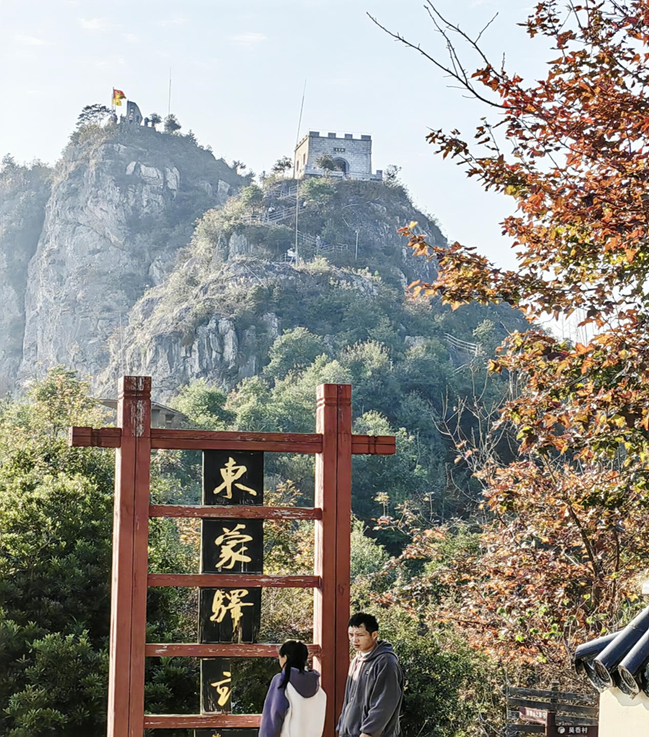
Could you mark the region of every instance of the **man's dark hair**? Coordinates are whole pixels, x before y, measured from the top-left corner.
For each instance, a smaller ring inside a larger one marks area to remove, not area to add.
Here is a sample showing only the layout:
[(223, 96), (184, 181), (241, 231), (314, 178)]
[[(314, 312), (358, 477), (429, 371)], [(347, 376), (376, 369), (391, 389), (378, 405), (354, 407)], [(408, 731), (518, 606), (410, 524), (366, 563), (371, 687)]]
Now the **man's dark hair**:
[(370, 633), (377, 632), (379, 628), (377, 619), (371, 614), (361, 612), (353, 615), (349, 620), (348, 627), (359, 627), (364, 625), (366, 630)]

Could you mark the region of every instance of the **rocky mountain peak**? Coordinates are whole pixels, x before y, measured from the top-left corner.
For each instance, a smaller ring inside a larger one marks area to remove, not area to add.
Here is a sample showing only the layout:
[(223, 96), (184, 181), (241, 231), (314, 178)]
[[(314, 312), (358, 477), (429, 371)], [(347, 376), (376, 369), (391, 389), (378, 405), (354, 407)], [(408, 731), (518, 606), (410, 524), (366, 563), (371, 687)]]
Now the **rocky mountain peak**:
[[(210, 208), (220, 205), (246, 181), (229, 167), (186, 137), (166, 135), (148, 128), (86, 126), (75, 133), (57, 167), (45, 196), (37, 197), (39, 212), (32, 215), (32, 244), (24, 246), (20, 267), (10, 264), (15, 248), (13, 235), (0, 238), (0, 299), (11, 306), (11, 341), (0, 348), (0, 376), (5, 390), (11, 387), (17, 374), (23, 380), (57, 363), (78, 368), (95, 376), (107, 363), (106, 341), (146, 289), (162, 282), (172, 267), (178, 250), (189, 242), (195, 220)], [(0, 208), (11, 209), (11, 196), (5, 195)], [(34, 239), (36, 223), (40, 230)]]

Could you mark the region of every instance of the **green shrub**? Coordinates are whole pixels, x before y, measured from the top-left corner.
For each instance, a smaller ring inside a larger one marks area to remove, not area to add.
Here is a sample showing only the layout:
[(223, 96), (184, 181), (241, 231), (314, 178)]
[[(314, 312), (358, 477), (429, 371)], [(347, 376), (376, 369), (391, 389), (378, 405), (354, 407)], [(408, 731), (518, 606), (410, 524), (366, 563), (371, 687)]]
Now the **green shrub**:
[(327, 178), (313, 177), (305, 180), (300, 184), (299, 196), (301, 201), (305, 201), (309, 204), (314, 204), (320, 206), (328, 204), (332, 199), (336, 191), (336, 185)]

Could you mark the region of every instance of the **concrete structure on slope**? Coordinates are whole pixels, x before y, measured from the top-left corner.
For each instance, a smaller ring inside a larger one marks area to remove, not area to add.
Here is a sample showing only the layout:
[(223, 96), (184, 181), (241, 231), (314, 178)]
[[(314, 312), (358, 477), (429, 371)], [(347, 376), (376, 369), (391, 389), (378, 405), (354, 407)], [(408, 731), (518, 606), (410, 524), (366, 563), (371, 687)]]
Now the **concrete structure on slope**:
[(316, 131), (311, 131), (298, 144), (295, 151), (295, 177), (299, 179), (311, 176), (325, 176), (325, 169), (317, 165), (322, 156), (329, 156), (338, 168), (327, 173), (333, 177), (363, 180), (382, 180), (384, 174), (379, 170), (373, 174), (371, 160), (372, 142), (371, 135), (362, 135), (358, 138), (354, 138), (353, 134), (345, 134), (339, 137), (336, 133), (330, 132), (325, 136)]

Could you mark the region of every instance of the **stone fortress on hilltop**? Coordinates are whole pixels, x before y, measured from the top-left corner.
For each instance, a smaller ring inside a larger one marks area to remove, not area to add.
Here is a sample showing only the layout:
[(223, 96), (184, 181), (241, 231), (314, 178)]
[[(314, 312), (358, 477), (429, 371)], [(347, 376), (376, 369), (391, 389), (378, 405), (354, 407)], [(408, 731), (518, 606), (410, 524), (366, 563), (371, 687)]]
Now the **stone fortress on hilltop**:
[(345, 134), (339, 137), (338, 133), (330, 132), (326, 135), (321, 135), (319, 131), (311, 131), (299, 143), (295, 150), (295, 177), (299, 179), (314, 176), (323, 176), (326, 172), (318, 163), (322, 157), (330, 157), (338, 169), (327, 172), (330, 176), (342, 178), (361, 180), (382, 180), (384, 173), (380, 170), (373, 174), (371, 160), (372, 140), (370, 135), (362, 135), (358, 138), (354, 138), (353, 134)]

